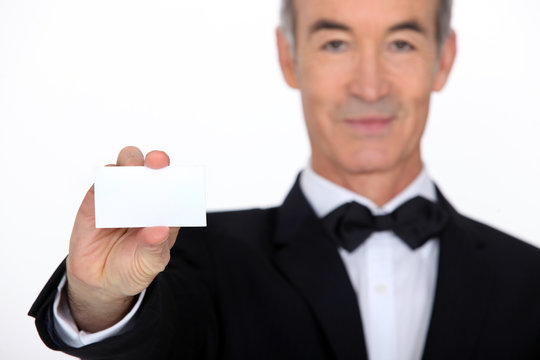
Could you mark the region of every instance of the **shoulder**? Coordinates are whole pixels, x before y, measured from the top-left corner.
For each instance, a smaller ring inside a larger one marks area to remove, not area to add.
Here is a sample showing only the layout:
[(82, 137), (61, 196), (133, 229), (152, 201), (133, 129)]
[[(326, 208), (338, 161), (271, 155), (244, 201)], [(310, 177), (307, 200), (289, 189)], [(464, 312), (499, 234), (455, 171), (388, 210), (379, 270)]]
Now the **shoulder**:
[(526, 272), (533, 271), (533, 276), (540, 277), (540, 248), (537, 247), (525, 241), (486, 224), (462, 215), (458, 215), (462, 229), (464, 230), (477, 240), (477, 246), (484, 248), (487, 254), (497, 267), (506, 271), (522, 271)]

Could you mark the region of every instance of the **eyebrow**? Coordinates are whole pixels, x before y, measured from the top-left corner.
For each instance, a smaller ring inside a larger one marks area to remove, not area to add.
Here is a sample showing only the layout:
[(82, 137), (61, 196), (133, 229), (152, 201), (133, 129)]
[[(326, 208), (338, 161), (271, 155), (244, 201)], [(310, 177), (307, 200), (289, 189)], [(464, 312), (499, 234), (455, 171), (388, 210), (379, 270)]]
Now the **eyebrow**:
[(312, 25), (311, 25), (309, 29), (308, 36), (310, 36), (315, 33), (322, 30), (339, 30), (349, 32), (351, 32), (351, 28), (346, 25), (330, 20), (324, 19), (322, 19), (317, 21)]
[(404, 30), (408, 30), (413, 31), (419, 33), (423, 35), (427, 35), (427, 33), (426, 29), (422, 26), (415, 20), (410, 20), (397, 24), (390, 27), (387, 32), (390, 33), (396, 32)]

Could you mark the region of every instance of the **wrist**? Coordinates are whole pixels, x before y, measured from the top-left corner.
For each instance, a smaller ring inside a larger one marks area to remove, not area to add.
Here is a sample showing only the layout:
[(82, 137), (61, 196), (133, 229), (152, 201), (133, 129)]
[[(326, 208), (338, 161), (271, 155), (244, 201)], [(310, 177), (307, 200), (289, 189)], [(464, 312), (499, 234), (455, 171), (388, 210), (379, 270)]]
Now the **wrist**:
[(106, 291), (89, 286), (69, 277), (67, 275), (67, 285), (64, 289), (70, 310), (75, 321), (79, 329), (92, 333), (105, 329), (115, 324), (123, 318), (131, 309), (135, 302), (135, 296), (124, 296), (110, 293)]

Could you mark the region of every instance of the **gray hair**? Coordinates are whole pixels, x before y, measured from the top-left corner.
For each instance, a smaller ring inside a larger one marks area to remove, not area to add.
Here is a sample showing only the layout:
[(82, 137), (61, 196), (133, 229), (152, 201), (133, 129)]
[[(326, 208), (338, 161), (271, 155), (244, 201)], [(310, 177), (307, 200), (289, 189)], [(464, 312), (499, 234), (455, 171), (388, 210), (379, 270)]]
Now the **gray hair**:
[[(293, 2), (295, 0), (282, 0), (282, 3), (280, 15), (280, 27), (288, 42), (292, 50), (295, 50), (296, 36), (296, 17), (295, 8)], [(444, 42), (450, 33), (450, 26), (452, 11), (452, 6), (453, 0), (439, 0), (439, 4), (437, 12), (436, 25), (436, 35), (439, 52)]]

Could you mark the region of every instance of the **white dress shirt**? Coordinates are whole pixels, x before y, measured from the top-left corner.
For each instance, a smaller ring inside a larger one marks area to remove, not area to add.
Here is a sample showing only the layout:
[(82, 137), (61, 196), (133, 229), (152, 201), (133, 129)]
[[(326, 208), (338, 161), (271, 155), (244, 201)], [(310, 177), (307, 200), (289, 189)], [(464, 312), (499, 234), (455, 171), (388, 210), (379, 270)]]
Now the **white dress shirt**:
[[(353, 287), (356, 292), (360, 308), (369, 360), (420, 360), (426, 338), (434, 296), (439, 250), (439, 243), (437, 239), (431, 239), (418, 249), (412, 250), (391, 231), (375, 232), (351, 253), (341, 248), (339, 252), (347, 270)], [(409, 199), (420, 196), (432, 201), (436, 201), (436, 190), (425, 170), (403, 191), (383, 206), (379, 207), (368, 199), (326, 180), (309, 168), (301, 174), (300, 183), (302, 191), (318, 217), (322, 218), (338, 207), (348, 202), (355, 201), (369, 208), (374, 215), (382, 215), (390, 213)]]
[[(338, 249), (358, 298), (368, 354), (370, 360), (420, 360), (427, 332), (434, 297), (439, 249), (438, 239), (431, 239), (419, 249), (412, 250), (390, 230), (374, 233), (356, 249), (350, 253), (341, 248)], [(404, 191), (380, 208), (368, 199), (335, 184), (318, 175), (309, 167), (300, 175), (300, 187), (316, 214), (322, 218), (336, 208), (345, 203), (355, 201), (366, 206), (376, 215), (388, 214), (408, 200), (416, 196), (421, 196), (429, 200), (436, 201), (435, 188), (424, 169), (419, 175)], [(59, 285), (53, 308), (55, 329), (62, 340), (71, 347), (79, 347), (103, 340), (127, 330), (132, 325), (130, 321), (139, 308), (145, 293), (143, 291), (134, 307), (121, 321), (110, 328), (91, 334), (78, 329), (71, 315), (62, 289), (65, 285), (65, 277)]]

